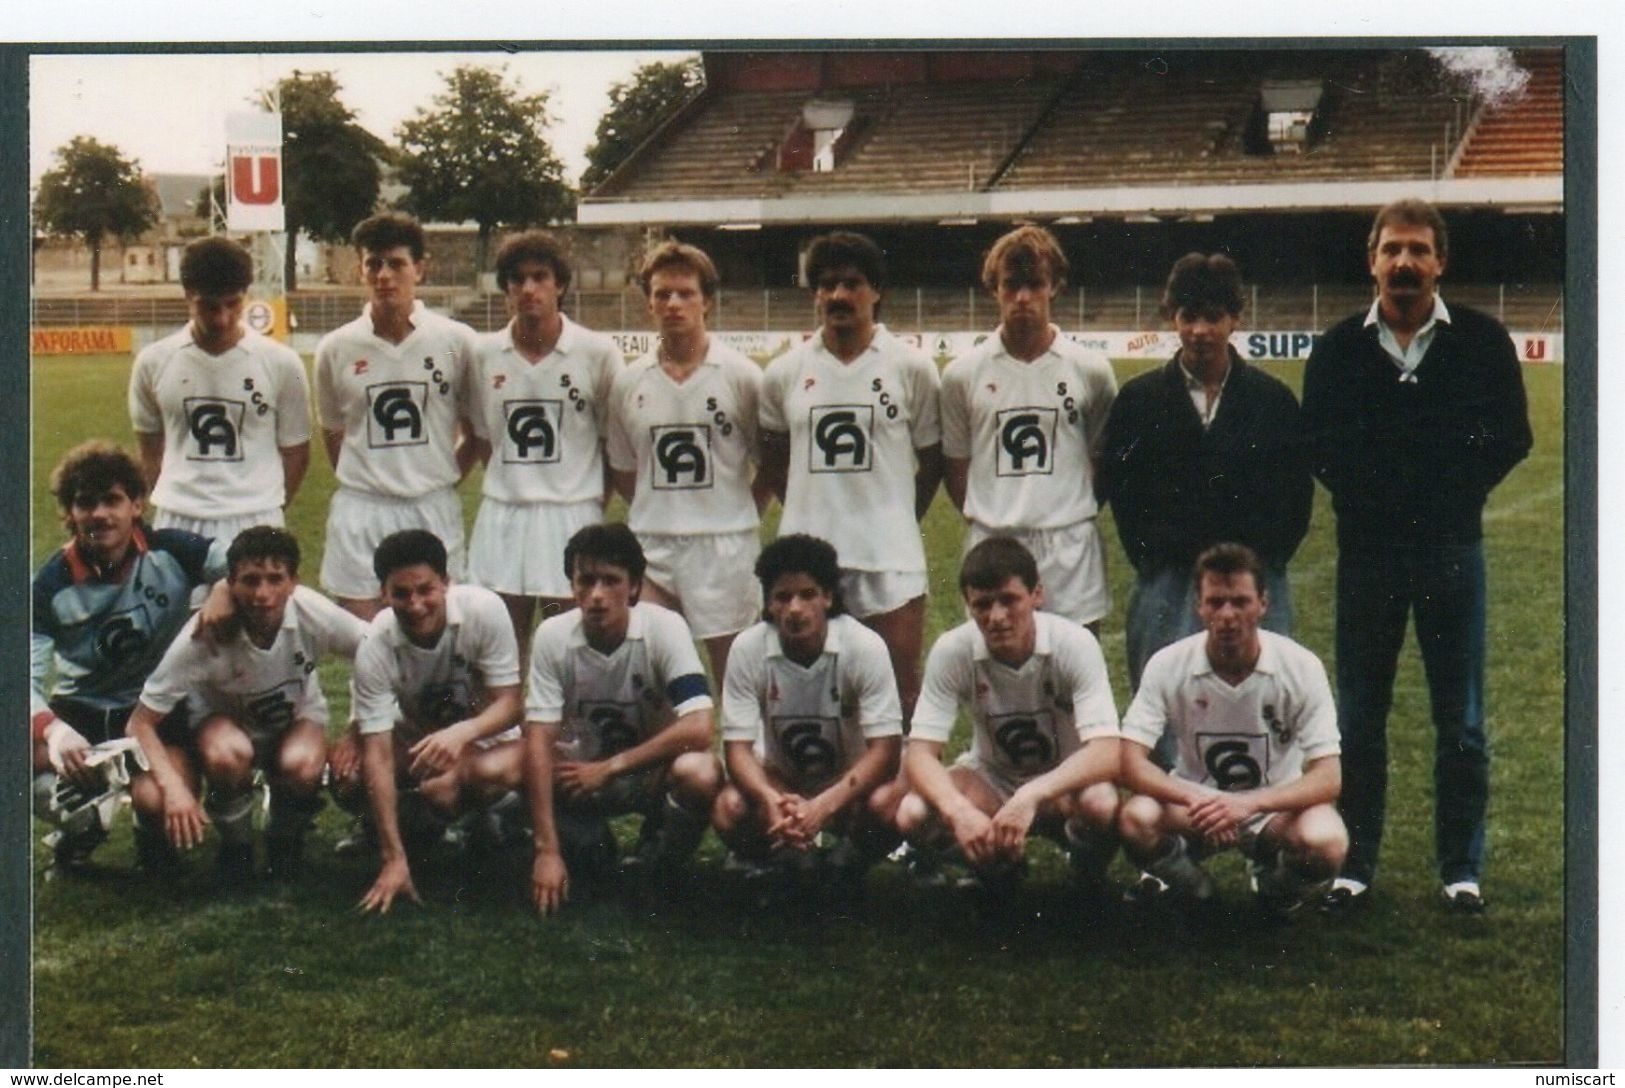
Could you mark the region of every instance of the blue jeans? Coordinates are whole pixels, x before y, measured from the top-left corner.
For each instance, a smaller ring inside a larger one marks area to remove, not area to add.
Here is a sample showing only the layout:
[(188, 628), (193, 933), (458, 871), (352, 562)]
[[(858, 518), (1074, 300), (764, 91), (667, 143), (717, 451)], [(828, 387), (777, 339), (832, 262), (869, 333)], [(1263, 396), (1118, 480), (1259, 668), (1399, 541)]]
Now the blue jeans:
[[(1187, 567), (1166, 567), (1138, 578), (1129, 600), (1125, 637), (1131, 689), (1137, 692), (1145, 665), (1158, 650), (1203, 629), (1196, 612), (1196, 592), (1192, 569)], [(1290, 637), (1293, 616), (1292, 598), (1286, 569), (1265, 566), (1263, 589), (1267, 595), (1268, 606), (1260, 627)], [(1153, 759), (1165, 769), (1174, 766), (1177, 744), (1166, 730), (1153, 751)]]
[(1482, 541), (1417, 548), (1363, 545), (1340, 547), (1337, 566), (1336, 644), (1343, 783), (1339, 806), (1352, 840), (1342, 875), (1368, 884), (1373, 879), (1383, 832), (1387, 773), (1386, 731), (1400, 650), (1412, 613), (1428, 687), (1435, 732), (1435, 848), (1440, 877), (1445, 884), (1479, 878), (1484, 852), (1490, 764), (1484, 718), (1486, 587)]
[[(1146, 663), (1156, 651), (1203, 628), (1196, 612), (1196, 594), (1191, 567), (1167, 567), (1139, 576), (1130, 597), (1126, 621), (1126, 648), (1131, 689), (1137, 690)], [(1290, 636), (1293, 617), (1292, 597), (1285, 569), (1265, 566), (1263, 587), (1268, 599), (1268, 609), (1261, 623), (1263, 629)]]

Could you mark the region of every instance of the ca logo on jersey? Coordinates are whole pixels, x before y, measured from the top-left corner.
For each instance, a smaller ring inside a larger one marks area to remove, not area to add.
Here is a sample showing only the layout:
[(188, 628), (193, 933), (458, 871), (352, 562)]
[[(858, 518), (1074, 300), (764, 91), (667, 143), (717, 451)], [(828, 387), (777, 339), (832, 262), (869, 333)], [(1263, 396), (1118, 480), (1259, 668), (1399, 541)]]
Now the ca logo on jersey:
[(249, 716), (259, 733), (280, 736), (292, 725), (294, 718), (294, 705), (282, 692), (282, 684), (268, 690), (247, 696), (244, 702)]
[(369, 386), (366, 391), (370, 407), (368, 418), (368, 442), (370, 448), (384, 448), (428, 444), (424, 421), (428, 390), (427, 382), (391, 382)]
[(420, 690), (417, 702), (422, 726), (427, 733), (446, 727), (470, 716), (473, 700), (469, 686), (463, 681), (459, 679), (447, 682), (425, 684)]
[[(605, 759), (635, 746), (640, 740), (637, 724), (638, 712), (636, 703), (582, 700), (578, 705), (579, 718), (589, 738), (589, 747), (595, 747), (595, 752), (590, 758)], [(596, 739), (596, 746), (590, 743)]]
[(1226, 791), (1255, 789), (1264, 782), (1269, 767), (1269, 751), (1267, 737), (1259, 734), (1229, 734), (1197, 733), (1197, 748), (1203, 765), (1217, 789)]
[(783, 753), (798, 780), (818, 782), (834, 776), (842, 767), (839, 726), (839, 720), (832, 718), (796, 718), (792, 719), (778, 719), (774, 723)]
[(654, 490), (675, 490), (708, 489), (712, 487), (710, 426), (702, 425), (667, 425), (651, 427), (652, 445), (656, 471), (653, 475), (652, 486)]
[(814, 473), (865, 472), (872, 470), (873, 405), (826, 405), (811, 407), (809, 416), (811, 445), (808, 460), (809, 471)]
[(183, 404), (192, 445), (185, 456), (191, 461), (237, 462), (243, 459), (240, 437), (245, 408), (243, 402), (211, 398), (184, 398)]
[(1012, 714), (990, 718), (991, 731), (995, 744), (1011, 765), (1024, 774), (1040, 772), (1052, 766), (1056, 757), (1056, 743), (1037, 718), (1026, 714)]
[(98, 657), (109, 665), (113, 665), (140, 654), (148, 644), (151, 636), (151, 626), (144, 606), (138, 606), (111, 615), (96, 629), (95, 646)]
[(997, 413), (996, 460), (996, 475), (1000, 477), (1051, 474), (1053, 470), (1053, 455), (1057, 410), (1053, 408), (1027, 407), (1003, 410)]
[(522, 399), (503, 401), (505, 428), (508, 440), (503, 447), (503, 463), (530, 464), (558, 463), (562, 454), (559, 439), (562, 414), (562, 400)]

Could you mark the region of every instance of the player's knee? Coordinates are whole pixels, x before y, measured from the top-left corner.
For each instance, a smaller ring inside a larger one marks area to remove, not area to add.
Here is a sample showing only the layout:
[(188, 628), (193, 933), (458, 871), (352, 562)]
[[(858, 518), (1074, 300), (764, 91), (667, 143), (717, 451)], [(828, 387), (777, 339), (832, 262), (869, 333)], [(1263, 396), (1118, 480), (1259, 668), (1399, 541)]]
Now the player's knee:
[(732, 785), (721, 788), (712, 807), (712, 823), (719, 834), (731, 833), (745, 818), (750, 809), (742, 793)]
[(1162, 812), (1160, 804), (1152, 798), (1136, 794), (1119, 807), (1116, 824), (1119, 835), (1125, 844), (1138, 851), (1150, 851), (1161, 838), (1160, 825)]
[(715, 756), (709, 752), (688, 752), (676, 757), (671, 768), (672, 788), (686, 800), (709, 802), (722, 786), (722, 775), (720, 766)]
[(919, 794), (911, 792), (898, 803), (894, 823), (899, 833), (912, 841), (924, 836), (930, 828), (933, 815), (930, 806)]
[(455, 772), (450, 772), (422, 781), (418, 784), (418, 793), (424, 803), (438, 815), (449, 818), (456, 815), (460, 809), (461, 799), (460, 780)]
[(326, 764), (325, 755), (319, 748), (301, 747), (294, 750), (285, 749), (279, 754), (278, 771), (279, 784), (301, 793), (313, 793), (319, 788), (322, 771)]
[(163, 811), (163, 795), (152, 775), (148, 773), (142, 773), (132, 778), (129, 788), (132, 807), (137, 814), (144, 817), (160, 817)]
[(1294, 827), (1295, 851), (1303, 863), (1319, 870), (1336, 871), (1340, 869), (1348, 849), (1348, 836), (1346, 828), (1333, 808), (1329, 805), (1315, 807), (1301, 814)]
[(1108, 783), (1100, 783), (1082, 792), (1078, 800), (1076, 816), (1082, 824), (1094, 830), (1115, 832), (1119, 810), (1123, 807), (1116, 787)]

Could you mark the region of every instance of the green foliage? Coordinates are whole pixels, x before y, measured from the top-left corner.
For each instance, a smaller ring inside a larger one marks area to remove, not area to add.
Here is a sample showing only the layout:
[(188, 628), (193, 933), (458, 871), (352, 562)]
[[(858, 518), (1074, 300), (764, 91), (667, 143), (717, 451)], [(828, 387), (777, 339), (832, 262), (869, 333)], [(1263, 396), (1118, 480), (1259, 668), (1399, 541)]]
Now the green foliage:
[[(873, 872), (861, 918), (840, 920), (758, 910), (722, 870), (716, 841), (708, 835), (692, 884), (670, 904), (649, 906), (582, 886), (561, 918), (541, 923), (522, 904), (523, 854), (469, 872), (447, 857), (413, 870), (428, 906), (399, 905), (387, 918), (356, 917), (351, 908), (374, 874), (372, 858), (332, 855), (347, 822), (331, 807), (321, 816), (304, 882), (234, 902), (211, 890), (207, 856), (190, 858), (180, 884), (165, 888), (129, 872), (133, 850), (124, 820), (97, 856), (97, 876), (38, 883), (35, 901), (35, 1062), (43, 1066), (532, 1066), (1170, 1066), (1556, 1063), (1563, 1057), (1563, 545), (1563, 367), (1525, 367), (1536, 448), (1492, 496), (1486, 515), (1489, 594), (1488, 726), (1494, 750), (1486, 917), (1461, 920), (1441, 910), (1432, 862), (1432, 725), (1414, 641), (1402, 656), (1390, 729), (1390, 815), (1381, 882), (1365, 915), (1335, 923), (1311, 914), (1280, 930), (1258, 930), (1236, 916), (1206, 931), (1083, 912), (1063, 894), (1064, 860), (1039, 843), (1017, 924), (985, 927), (953, 890), (916, 890), (894, 865)], [(131, 442), (121, 396), (129, 358), (37, 359), (34, 364), (34, 563), (63, 539), (44, 480), (61, 452), (92, 433)], [(1300, 639), (1331, 666), (1336, 523), (1321, 491), (1311, 532), (1291, 568)], [(927, 642), (964, 618), (953, 584), (964, 530), (940, 495), (925, 523), (931, 594)], [(1101, 629), (1118, 705), (1127, 705), (1122, 628), (1132, 575), (1106, 522), (1114, 607)], [(333, 478), (320, 452), (287, 518), (310, 556), (318, 556)], [(1211, 863), (1227, 902), (1246, 903), (1245, 870), (1228, 854)], [(320, 673), (336, 721), (344, 715), (347, 668), (329, 664)], [(480, 495), (477, 477), (460, 488), (470, 520)], [(1301, 364), (1267, 367), (1298, 388)], [(1117, 364), (1119, 382), (1150, 364)]]
[(661, 122), (695, 95), (703, 86), (705, 72), (698, 56), (676, 62), (651, 62), (638, 68), (629, 80), (615, 83), (609, 91), (610, 106), (597, 125), (594, 142), (586, 152), (588, 163), (581, 178), (580, 189), (588, 193), (602, 183)]
[(126, 240), (135, 238), (159, 222), (159, 206), (155, 190), (143, 179), (138, 160), (125, 158), (118, 148), (84, 135), (74, 137), (53, 154), (58, 165), (41, 176), (33, 211), (36, 222), (51, 234), (80, 237), (91, 253), (91, 290), (99, 290), (100, 254), (104, 240), (110, 236)]
[(401, 147), (400, 180), (411, 189), (404, 206), (420, 218), (448, 222), (475, 221), (479, 229), (478, 270), (485, 267), (484, 257), (491, 233), (498, 226), (520, 227), (546, 224), (566, 217), (573, 211), (573, 195), (563, 179), (563, 168), (545, 137), (550, 121), (547, 92), (528, 94), (508, 85), (505, 71), (465, 64), (445, 76), (445, 89), (433, 97), (431, 109), (421, 108), (397, 129)]
[(326, 242), (345, 242), (356, 223), (372, 214), (377, 204), (381, 179), (380, 163), (392, 154), (386, 144), (355, 121), (356, 113), (341, 102), (342, 86), (331, 72), (294, 72), (260, 94), (256, 104), (270, 110), (279, 99), (282, 116), (284, 196), (286, 224), (289, 238), (284, 273), (287, 290), (297, 288), (296, 242), (299, 231)]

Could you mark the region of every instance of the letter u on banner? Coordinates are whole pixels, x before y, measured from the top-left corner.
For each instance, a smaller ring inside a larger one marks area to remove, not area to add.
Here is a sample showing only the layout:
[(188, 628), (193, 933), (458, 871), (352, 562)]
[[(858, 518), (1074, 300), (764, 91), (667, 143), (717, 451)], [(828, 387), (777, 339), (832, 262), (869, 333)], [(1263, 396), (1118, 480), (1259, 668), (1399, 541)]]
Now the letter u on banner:
[(280, 197), (280, 182), (279, 157), (272, 155), (234, 155), (231, 163), (232, 197), (235, 202), (248, 205), (276, 205)]

